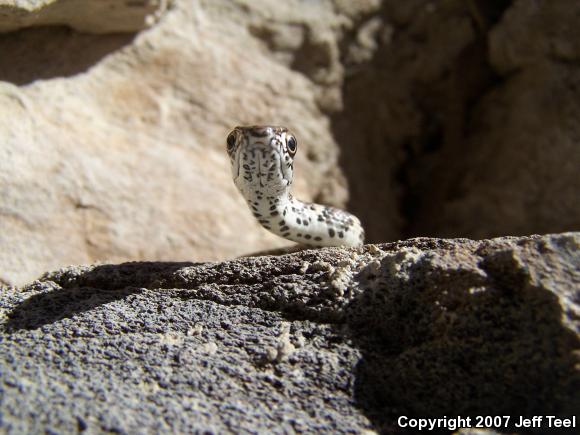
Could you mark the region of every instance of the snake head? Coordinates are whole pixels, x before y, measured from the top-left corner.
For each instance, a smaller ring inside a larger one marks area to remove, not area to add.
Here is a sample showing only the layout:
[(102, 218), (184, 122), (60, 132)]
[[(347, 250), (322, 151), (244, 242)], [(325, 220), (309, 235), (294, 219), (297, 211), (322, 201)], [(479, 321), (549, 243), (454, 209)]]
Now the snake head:
[(247, 199), (265, 196), (276, 196), (287, 194), (293, 178), (293, 163), (297, 150), (297, 142), (295, 136), (284, 127), (266, 126), (247, 126), (245, 127), (236, 127), (228, 136), (226, 140), (227, 151), (232, 165), (232, 176), (237, 187)]

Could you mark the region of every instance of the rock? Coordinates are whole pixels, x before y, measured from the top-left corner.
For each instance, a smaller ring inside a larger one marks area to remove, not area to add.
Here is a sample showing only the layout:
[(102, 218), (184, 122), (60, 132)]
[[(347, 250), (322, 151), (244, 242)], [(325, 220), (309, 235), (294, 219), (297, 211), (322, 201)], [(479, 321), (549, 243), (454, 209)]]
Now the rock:
[[(440, 80), (456, 65), (464, 63), (460, 55), (477, 39), (466, 2), (460, 1), (439, 2), (423, 1), (396, 2), (385, 1), (381, 12), (358, 25), (343, 43), (347, 52), (343, 99), (344, 110), (332, 115), (333, 130), (342, 150), (340, 162), (350, 183), (349, 208), (363, 220), (369, 241), (374, 242), (394, 240), (407, 236), (413, 225), (423, 218), (420, 208), (421, 202), (430, 198), (430, 190), (443, 175), (436, 173), (424, 163), (425, 148), (433, 144), (432, 138), (439, 123), (444, 115), (452, 87), (445, 87), (445, 93), (433, 95), (441, 88)], [(413, 235), (430, 233), (414, 231)], [(419, 180), (426, 182), (418, 187)]]
[(91, 1), (81, 0), (0, 0), (0, 32), (8, 32), (31, 26), (65, 25), (82, 32), (102, 33), (119, 32), (132, 32), (140, 30), (153, 23), (166, 6), (166, 0), (149, 0), (120, 2), (115, 0), (95, 0)]
[(418, 0), (405, 2), (385, 1), (380, 12), (360, 23), (344, 37), (345, 79), (343, 89), (343, 111), (333, 114), (333, 130), (342, 150), (341, 164), (350, 183), (350, 209), (362, 218), (370, 241), (377, 242), (422, 235), (452, 237), (486, 238), (501, 235), (522, 235), (577, 230), (580, 225), (580, 203), (577, 199), (580, 183), (576, 168), (580, 167), (579, 128), (580, 106), (578, 60), (580, 56), (578, 11), (580, 3), (574, 0), (529, 2), (524, 0), (509, 2), (456, 1), (438, 2)]
[[(502, 87), (489, 93), (474, 112), (473, 130), (465, 145), (470, 152), (461, 157), (460, 174), (457, 178), (449, 178), (445, 198), (435, 194), (422, 230), (429, 234), (456, 235), (481, 238), (502, 234), (518, 235), (578, 229), (580, 212), (578, 197), (580, 182), (577, 172), (580, 155), (577, 138), (580, 134), (580, 127), (576, 121), (580, 116), (580, 75), (567, 66), (544, 62), (521, 71), (505, 82)], [(489, 208), (482, 204), (495, 204)]]
[(216, 0), (157, 2), (3, 1), (1, 24), (15, 30), (0, 37), (0, 92), (0, 282), (13, 285), (28, 282), (41, 272), (74, 263), (115, 262), (135, 260), (186, 261), (219, 260), (270, 249), (286, 248), (289, 244), (259, 228), (231, 182), (223, 141), (229, 130), (237, 124), (275, 123), (288, 125), (296, 134), (300, 144), (296, 167), (296, 197), (350, 209), (363, 220), (369, 242), (384, 242), (421, 235), (476, 238), (561, 232), (579, 229), (580, 152), (577, 144), (579, 135), (578, 2), (570, 0), (556, 2), (391, 0), (324, 1)]
[(574, 63), (580, 61), (579, 26), (580, 3), (571, 0), (556, 2), (539, 2), (515, 1), (489, 33), (489, 63), (497, 75), (496, 84), (482, 94), (470, 113), (469, 130), (457, 148), (456, 167), (436, 189), (425, 212), (420, 233), (483, 238), (505, 234), (518, 235), (576, 230), (580, 224), (579, 178), (577, 169), (580, 165), (580, 149), (577, 144), (580, 133), (580, 72)]
[(397, 418), (402, 415), (438, 416), (511, 415), (574, 415), (580, 407), (579, 386), (580, 304), (580, 232), (539, 236), (476, 241), (422, 238), (355, 249), (334, 248), (304, 251), (287, 255), (246, 258), (220, 263), (133, 263), (71, 267), (49, 273), (23, 289), (5, 288), (1, 294), (0, 370), (3, 393), (1, 430), (11, 433), (93, 431), (222, 432), (226, 431), (351, 433), (398, 432)]
[(526, 1), (518, 0), (506, 11), (500, 23), (489, 34), (490, 52), (490, 60), (495, 69), (503, 75), (511, 74), (518, 70), (533, 68), (536, 64), (548, 61), (556, 64), (561, 63), (574, 62), (580, 58), (580, 29), (576, 26), (580, 9), (580, 4), (573, 0), (564, 0), (556, 2), (542, 2), (535, 5)]
[[(229, 1), (177, 2), (155, 26), (137, 35), (86, 35), (62, 28), (29, 29), (9, 34), (0, 40), (0, 52), (16, 62), (0, 65), (0, 84), (0, 227), (0, 283), (23, 284), (45, 270), (70, 264), (148, 259), (167, 260), (218, 260), (260, 250), (286, 246), (290, 243), (261, 229), (233, 185), (224, 141), (230, 129), (239, 124), (275, 123), (289, 126), (297, 136), (301, 147), (297, 157), (295, 192), (300, 199), (343, 205), (346, 199), (346, 185), (336, 164), (338, 153), (325, 117), (318, 105), (318, 91), (311, 81), (279, 62), (248, 29), (255, 12), (234, 8)], [(275, 16), (275, 4), (251, 6), (267, 16)], [(309, 9), (294, 9), (295, 21), (309, 16)]]

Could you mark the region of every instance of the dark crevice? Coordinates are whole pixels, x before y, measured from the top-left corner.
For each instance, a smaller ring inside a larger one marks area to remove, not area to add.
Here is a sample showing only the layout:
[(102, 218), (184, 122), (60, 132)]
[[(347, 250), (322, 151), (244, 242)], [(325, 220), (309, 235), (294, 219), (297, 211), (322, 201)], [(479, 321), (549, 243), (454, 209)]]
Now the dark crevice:
[(408, 233), (410, 223), (415, 221), (417, 215), (419, 210), (421, 201), (420, 194), (417, 190), (412, 187), (411, 175), (409, 169), (416, 157), (416, 153), (413, 149), (413, 146), (408, 142), (402, 146), (403, 148), (405, 156), (403, 161), (396, 171), (396, 180), (399, 186), (402, 186), (402, 193), (400, 197), (400, 212), (404, 220), (403, 226), (401, 230), (403, 234)]
[[(400, 73), (409, 61), (405, 55), (396, 61), (397, 53), (393, 46), (405, 44), (405, 27), (398, 26), (389, 47), (380, 46), (372, 60), (364, 64), (349, 65), (346, 53), (356, 37), (357, 28), (350, 31), (341, 42), (342, 61), (346, 66), (344, 90), (344, 111), (332, 117), (333, 133), (341, 148), (341, 165), (348, 180), (351, 194), (348, 208), (360, 217), (367, 230), (367, 242), (387, 241), (407, 237), (448, 235), (452, 228), (444, 234), (438, 232), (437, 223), (431, 218), (440, 214), (442, 204), (451, 197), (456, 198), (466, 194), (462, 189), (462, 179), (465, 175), (464, 164), (470, 153), (465, 147), (474, 125), (473, 121), (482, 99), (503, 82), (488, 62), (487, 33), (501, 18), (512, 2), (507, 0), (482, 1), (474, 0), (464, 5), (465, 11), (473, 18), (476, 37), (435, 79), (417, 81)], [(407, 45), (426, 45), (422, 40), (426, 35), (407, 35)], [(384, 21), (390, 23), (390, 18), (383, 9)]]
[(504, 13), (512, 4), (512, 0), (472, 0), (474, 7), (478, 10), (480, 15), (482, 16), (484, 20), (486, 25), (486, 29), (490, 28), (500, 21)]
[(423, 118), (426, 124), (423, 128), (424, 135), (417, 140), (416, 147), (409, 143), (405, 144), (404, 148), (405, 152), (405, 158), (399, 167), (397, 173), (397, 182), (402, 186), (400, 200), (400, 211), (404, 221), (403, 225), (401, 229), (403, 238), (408, 238), (413, 234), (412, 227), (413, 223), (420, 219), (423, 211), (422, 207), (424, 186), (429, 180), (419, 183), (416, 182), (421, 173), (430, 173), (429, 168), (417, 168), (417, 162), (421, 162), (421, 159), (430, 155), (438, 153), (444, 145), (444, 134), (442, 120), (435, 116)]
[[(420, 106), (423, 118), (423, 125), (419, 139), (419, 151), (402, 163), (400, 171), (407, 176), (402, 177), (401, 207), (406, 222), (401, 237), (411, 237), (431, 235), (438, 235), (434, 217), (439, 215), (442, 204), (448, 201), (463, 198), (467, 193), (462, 187), (472, 150), (466, 148), (475, 125), (474, 121), (482, 99), (503, 82), (488, 63), (487, 54), (488, 50), (486, 35), (481, 35), (459, 55), (449, 74), (433, 85), (433, 88), (423, 90)], [(414, 207), (411, 211), (406, 204), (410, 198), (414, 199)]]

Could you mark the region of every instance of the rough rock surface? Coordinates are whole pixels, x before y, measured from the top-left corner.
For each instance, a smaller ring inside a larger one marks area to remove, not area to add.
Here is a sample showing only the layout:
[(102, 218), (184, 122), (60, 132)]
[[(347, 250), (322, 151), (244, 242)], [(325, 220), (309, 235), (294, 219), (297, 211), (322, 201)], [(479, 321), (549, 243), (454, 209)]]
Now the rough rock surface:
[(72, 267), (53, 272), (22, 289), (4, 288), (0, 301), (2, 325), (0, 344), (1, 430), (8, 433), (149, 432), (233, 431), (355, 433), (371, 430), (399, 433), (395, 419), (400, 415), (574, 415), (580, 408), (580, 233), (474, 241), (468, 240), (416, 239), (355, 249), (327, 249), (304, 251), (288, 255), (248, 258), (222, 263), (134, 263)]
[(138, 31), (153, 23), (157, 15), (161, 13), (166, 4), (165, 0), (122, 1), (111, 0), (0, 0), (0, 32), (8, 32), (31, 26), (66, 25), (78, 31), (100, 33)]

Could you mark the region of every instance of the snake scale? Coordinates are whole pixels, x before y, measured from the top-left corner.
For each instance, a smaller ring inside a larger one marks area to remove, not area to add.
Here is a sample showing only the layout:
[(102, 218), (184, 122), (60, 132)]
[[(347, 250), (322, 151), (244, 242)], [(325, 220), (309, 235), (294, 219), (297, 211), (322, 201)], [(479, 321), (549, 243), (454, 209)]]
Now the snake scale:
[(252, 213), (262, 226), (273, 233), (292, 241), (311, 246), (361, 246), (364, 242), (364, 231), (358, 218), (347, 212), (333, 207), (303, 202), (293, 197), (290, 190), (293, 179), (293, 164), (297, 149), (297, 139), (287, 128), (271, 126), (247, 126), (235, 128), (227, 137), (227, 151), (230, 159), (233, 179), (235, 184), (245, 199)]

